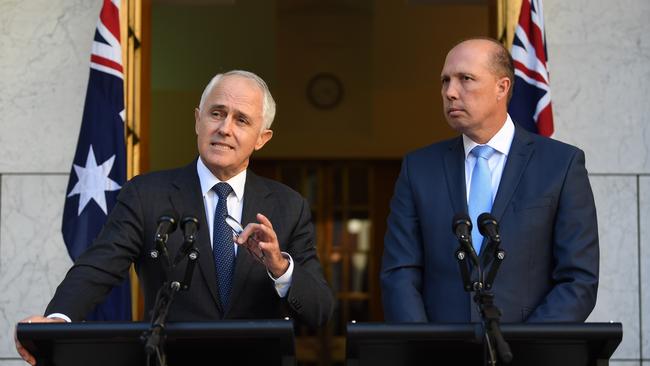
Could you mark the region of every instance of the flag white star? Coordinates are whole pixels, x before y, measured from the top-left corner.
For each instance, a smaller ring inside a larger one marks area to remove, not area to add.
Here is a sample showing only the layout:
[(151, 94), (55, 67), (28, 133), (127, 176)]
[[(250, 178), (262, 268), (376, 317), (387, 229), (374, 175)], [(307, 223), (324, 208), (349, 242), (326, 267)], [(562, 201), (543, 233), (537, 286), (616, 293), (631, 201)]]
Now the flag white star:
[(119, 190), (121, 186), (108, 177), (113, 166), (115, 155), (112, 156), (101, 165), (97, 165), (96, 159), (91, 144), (85, 167), (73, 165), (75, 171), (78, 178), (78, 181), (69, 194), (68, 197), (78, 194), (80, 195), (79, 199), (78, 216), (83, 210), (92, 198), (98, 204), (105, 214), (107, 214), (107, 209), (105, 192)]

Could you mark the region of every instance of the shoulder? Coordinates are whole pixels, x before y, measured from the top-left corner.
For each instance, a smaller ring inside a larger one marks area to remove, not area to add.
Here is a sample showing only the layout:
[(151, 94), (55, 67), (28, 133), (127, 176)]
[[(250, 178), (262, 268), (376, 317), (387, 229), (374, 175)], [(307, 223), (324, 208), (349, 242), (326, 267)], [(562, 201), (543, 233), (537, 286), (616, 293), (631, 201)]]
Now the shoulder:
[(413, 150), (406, 154), (407, 157), (412, 157), (429, 156), (434, 155), (443, 154), (451, 149), (458, 146), (462, 146), (462, 140), (460, 136), (456, 136), (456, 137), (441, 141), (433, 143), (423, 147)]
[(248, 174), (248, 179), (252, 185), (256, 186), (258, 190), (261, 188), (266, 191), (283, 199), (296, 200), (302, 200), (303, 198), (299, 193), (290, 187), (278, 181), (257, 175), (253, 172), (249, 170), (247, 174)]
[(573, 157), (577, 155), (584, 156), (584, 152), (579, 148), (573, 145), (551, 138), (532, 133), (525, 130), (517, 126), (515, 138), (522, 140), (526, 143), (530, 143), (534, 145), (536, 153), (540, 153), (551, 158), (568, 157)]
[(168, 193), (173, 186), (182, 186), (186, 187), (190, 184), (199, 184), (195, 165), (191, 163), (186, 166), (172, 169), (150, 172), (138, 175), (129, 180), (123, 187), (122, 192), (132, 192), (144, 196), (164, 194)]
[(187, 167), (182, 167), (184, 168), (179, 168), (150, 172), (138, 175), (129, 180), (128, 184), (139, 186), (154, 187), (168, 184), (174, 181), (184, 174), (187, 174)]
[(403, 164), (414, 165), (426, 164), (428, 167), (437, 162), (435, 161), (441, 161), (445, 155), (454, 150), (463, 151), (462, 140), (461, 136), (456, 136), (456, 137), (431, 144), (409, 152), (404, 157)]

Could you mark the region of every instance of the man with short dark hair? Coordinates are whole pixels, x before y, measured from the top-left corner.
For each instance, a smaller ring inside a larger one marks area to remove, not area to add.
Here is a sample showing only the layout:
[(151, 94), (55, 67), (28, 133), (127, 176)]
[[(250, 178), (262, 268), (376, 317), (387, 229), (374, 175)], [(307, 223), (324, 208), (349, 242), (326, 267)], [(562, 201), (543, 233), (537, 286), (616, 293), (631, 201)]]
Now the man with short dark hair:
[(443, 105), (446, 120), (461, 136), (416, 150), (404, 158), (392, 201), (385, 242), (381, 277), (385, 320), (397, 322), (468, 322), (481, 320), (469, 294), (465, 292), (455, 257), (458, 241), (450, 227), (455, 213), (468, 213), (474, 225), (472, 236), (475, 250), (480, 256), (487, 243), (478, 231), (477, 218), (483, 212), (491, 213), (499, 222), (503, 249), (507, 253), (494, 282), (495, 303), (501, 309), (503, 322), (547, 322), (584, 321), (595, 306), (598, 282), (599, 253), (596, 211), (592, 192), (585, 167), (584, 153), (578, 148), (527, 132), (514, 123), (506, 111), (513, 84), (513, 66), (508, 51), (494, 39), (477, 38), (458, 43), (447, 55), (441, 75)]
[[(298, 193), (277, 182), (257, 176), (247, 168), (251, 154), (265, 145), (274, 134), (270, 129), (275, 113), (275, 104), (265, 82), (253, 73), (235, 70), (215, 76), (206, 88), (195, 111), (195, 125), (199, 157), (183, 168), (152, 173), (136, 177), (124, 186), (102, 232), (91, 247), (79, 257), (58, 288), (46, 311), (48, 317), (34, 316), (23, 320), (28, 322), (79, 321), (106, 296), (110, 288), (126, 279), (131, 263), (135, 263), (144, 291), (145, 317), (149, 317), (158, 290), (165, 280), (160, 260), (149, 257), (149, 252), (155, 248), (154, 237), (159, 216), (173, 212), (198, 218), (200, 226), (196, 241), (200, 254), (189, 290), (178, 293), (169, 311), (169, 321), (202, 321), (226, 319), (273, 318), (290, 316), (307, 325), (314, 327), (324, 325), (332, 315), (333, 296), (324, 278), (314, 245), (314, 234), (309, 204)], [(184, 241), (180, 229), (169, 235), (167, 245), (171, 254), (176, 253)], [(225, 220), (228, 215), (245, 226), (235, 241), (232, 230)], [(16, 340), (16, 347), (23, 358), (33, 364), (34, 358)], [(173, 278), (183, 278), (185, 265), (174, 270)]]

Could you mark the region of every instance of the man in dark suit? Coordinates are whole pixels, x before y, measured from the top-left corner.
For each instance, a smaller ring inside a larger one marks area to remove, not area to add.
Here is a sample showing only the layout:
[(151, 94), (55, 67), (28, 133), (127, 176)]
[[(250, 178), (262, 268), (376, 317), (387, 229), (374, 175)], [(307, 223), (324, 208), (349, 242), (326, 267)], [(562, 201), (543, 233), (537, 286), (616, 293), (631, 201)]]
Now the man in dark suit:
[[(145, 298), (145, 317), (149, 316), (158, 290), (165, 280), (160, 260), (149, 257), (149, 251), (155, 248), (154, 238), (159, 216), (176, 213), (197, 217), (199, 224), (197, 247), (200, 254), (190, 289), (177, 294), (169, 313), (170, 321), (200, 321), (227, 319), (293, 317), (305, 324), (316, 327), (328, 322), (333, 308), (333, 295), (324, 278), (314, 245), (314, 235), (309, 205), (298, 193), (277, 182), (259, 177), (247, 169), (251, 154), (265, 145), (272, 137), (271, 125), (275, 112), (275, 103), (264, 81), (254, 74), (243, 71), (233, 71), (215, 76), (206, 88), (195, 111), (195, 125), (199, 157), (183, 168), (137, 176), (124, 186), (104, 228), (95, 242), (76, 262), (58, 288), (46, 311), (47, 317), (33, 316), (23, 321), (81, 321), (92, 307), (103, 299), (111, 288), (125, 279), (130, 265), (134, 262), (143, 287)], [(167, 245), (172, 256), (181, 246), (184, 238), (180, 229), (169, 236)], [(226, 214), (243, 223), (246, 227), (234, 242), (232, 231), (225, 221)], [(170, 277), (182, 280), (185, 269), (184, 264), (175, 269)], [(29, 363), (34, 360), (17, 342), (19, 352)]]
[[(512, 92), (514, 73), (512, 59), (506, 49), (497, 41), (488, 39), (471, 39), (458, 44), (447, 55), (441, 76), (444, 111), (447, 121), (461, 136), (416, 150), (404, 158), (392, 201), (385, 242), (381, 278), (385, 319), (394, 322), (467, 322), (481, 320), (469, 293), (464, 291), (455, 254), (459, 242), (450, 228), (455, 213), (469, 213), (475, 227), (479, 213), (489, 212), (499, 221), (502, 240), (501, 248), (507, 253), (494, 282), (495, 303), (501, 309), (503, 322), (545, 322), (584, 321), (595, 306), (598, 281), (599, 252), (596, 213), (592, 192), (585, 167), (584, 153), (576, 147), (530, 133), (516, 126), (507, 113), (507, 104)], [(487, 242), (476, 230), (472, 234), (475, 251), (482, 255)]]

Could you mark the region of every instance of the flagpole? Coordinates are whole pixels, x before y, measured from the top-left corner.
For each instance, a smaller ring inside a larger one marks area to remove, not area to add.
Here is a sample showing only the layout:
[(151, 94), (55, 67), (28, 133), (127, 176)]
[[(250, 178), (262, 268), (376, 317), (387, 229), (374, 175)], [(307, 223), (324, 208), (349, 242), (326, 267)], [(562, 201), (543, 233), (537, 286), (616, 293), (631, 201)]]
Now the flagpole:
[[(120, 0), (124, 10), (121, 16), (123, 22), (122, 33), (122, 39), (125, 46), (123, 51), (125, 70), (125, 94), (125, 105), (126, 109), (125, 132), (127, 155), (127, 179), (131, 179), (140, 173), (140, 149), (139, 138), (140, 134), (139, 95), (139, 50), (139, 36), (141, 32), (139, 18), (139, 10), (142, 4), (142, 0)], [(143, 319), (143, 298), (137, 274), (133, 265), (130, 266), (129, 276), (131, 287), (131, 305), (132, 319), (135, 321)]]

